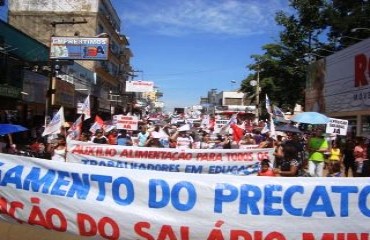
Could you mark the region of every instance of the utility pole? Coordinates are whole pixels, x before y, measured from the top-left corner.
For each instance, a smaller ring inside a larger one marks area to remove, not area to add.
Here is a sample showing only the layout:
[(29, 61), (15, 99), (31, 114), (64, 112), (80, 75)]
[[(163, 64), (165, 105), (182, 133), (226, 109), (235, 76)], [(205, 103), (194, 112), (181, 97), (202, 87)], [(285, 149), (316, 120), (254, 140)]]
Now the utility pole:
[(260, 93), (260, 65), (258, 62), (257, 69), (257, 76), (256, 93), (256, 116), (257, 122), (259, 122), (260, 110), (260, 95), (259, 97)]
[[(51, 66), (51, 70), (49, 76), (49, 83), (46, 100), (45, 109), (45, 126), (50, 122), (52, 115), (52, 110), (51, 112), (52, 104), (52, 95), (55, 91), (55, 89), (53, 89), (53, 80), (55, 79), (56, 75), (56, 61), (58, 61), (59, 60), (49, 59), (50, 64)], [(75, 19), (71, 20), (73, 21), (53, 21), (50, 23), (53, 28), (53, 32), (52, 35), (53, 37), (56, 33), (56, 26), (59, 25), (65, 25), (84, 24), (88, 23), (86, 19), (82, 21), (75, 21)]]

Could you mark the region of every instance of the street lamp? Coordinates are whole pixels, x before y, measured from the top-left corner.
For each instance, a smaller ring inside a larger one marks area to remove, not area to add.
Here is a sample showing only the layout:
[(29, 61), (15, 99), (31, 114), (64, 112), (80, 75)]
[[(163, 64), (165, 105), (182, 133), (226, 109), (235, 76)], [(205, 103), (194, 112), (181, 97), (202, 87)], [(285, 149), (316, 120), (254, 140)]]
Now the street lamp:
[(259, 65), (258, 63), (257, 74), (257, 80), (252, 80), (250, 81), (250, 85), (254, 87), (255, 85), (256, 87), (256, 109), (255, 113), (256, 117), (258, 123), (259, 121), (259, 117), (260, 113), (259, 109), (260, 101), (259, 97), (260, 93), (260, 72)]

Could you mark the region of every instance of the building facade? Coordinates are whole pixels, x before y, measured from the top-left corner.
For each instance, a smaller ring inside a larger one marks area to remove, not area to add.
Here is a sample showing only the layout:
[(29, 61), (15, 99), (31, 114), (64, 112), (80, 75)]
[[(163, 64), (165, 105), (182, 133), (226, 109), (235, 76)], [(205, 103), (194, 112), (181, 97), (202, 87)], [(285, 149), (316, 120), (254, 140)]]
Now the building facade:
[(370, 136), (370, 42), (369, 38), (317, 61), (308, 66), (305, 100), (305, 111), (314, 111), (323, 113), (330, 117), (348, 120), (349, 125), (348, 129), (349, 133), (355, 136)]
[(104, 115), (108, 118), (112, 113), (112, 111), (119, 113), (130, 110), (134, 95), (125, 93), (125, 83), (130, 77), (132, 70), (130, 63), (130, 59), (133, 55), (130, 49), (128, 40), (125, 35), (120, 33), (121, 21), (117, 13), (109, 0), (77, 0), (73, 1), (63, 0), (37, 1), (19, 0), (15, 1), (9, 0), (9, 7), (8, 22), (16, 28), (46, 45), (50, 47), (50, 40), (52, 36), (73, 37), (109, 37), (109, 47), (108, 60), (95, 61), (83, 60), (75, 60), (74, 62), (91, 72), (80, 71), (75, 66), (61, 64), (56, 76), (67, 82), (68, 81), (75, 86), (76, 96), (75, 104), (90, 93), (93, 110), (97, 113)]

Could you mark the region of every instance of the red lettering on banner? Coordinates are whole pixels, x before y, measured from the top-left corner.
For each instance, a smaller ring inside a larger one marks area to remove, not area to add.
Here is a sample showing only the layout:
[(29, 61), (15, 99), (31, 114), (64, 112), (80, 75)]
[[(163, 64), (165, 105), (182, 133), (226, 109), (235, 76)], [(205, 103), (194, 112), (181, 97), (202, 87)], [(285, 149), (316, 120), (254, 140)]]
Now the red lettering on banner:
[(155, 240), (153, 236), (148, 233), (142, 230), (147, 229), (149, 230), (150, 228), (150, 223), (146, 222), (139, 222), (137, 223), (136, 223), (134, 227), (134, 231), (141, 237), (143, 237), (148, 240)]
[(369, 239), (370, 234), (368, 233), (323, 233), (321, 237), (318, 237), (316, 236), (312, 233), (303, 233), (302, 236), (302, 240), (314, 240), (318, 239), (323, 240), (365, 240)]
[(205, 161), (221, 161), (222, 159), (222, 154), (220, 153), (200, 153), (196, 154), (196, 160)]
[(143, 237), (148, 240), (156, 240), (154, 239), (161, 240), (167, 239), (172, 240), (178, 240), (176, 239), (185, 240), (190, 240), (189, 227), (184, 226), (180, 226), (179, 233), (180, 231), (180, 235), (179, 238), (176, 234), (176, 231), (169, 225), (163, 225), (159, 231), (159, 235), (155, 238), (150, 234), (148, 232), (142, 231), (145, 229), (150, 230), (151, 225), (147, 222), (137, 222), (134, 227), (134, 231), (141, 237)]
[[(359, 54), (355, 56), (355, 87), (359, 87), (368, 85), (368, 80), (366, 76), (366, 75), (370, 76), (370, 59), (364, 54)], [(367, 70), (367, 74), (366, 72)]]
[(235, 161), (233, 162), (240, 161), (253, 161), (253, 153), (248, 152), (245, 152), (241, 153), (226, 153), (228, 160), (229, 161)]
[(231, 230), (230, 233), (230, 239), (233, 240), (241, 239), (250, 240), (286, 240), (285, 236), (281, 233), (277, 232), (272, 232), (268, 233), (264, 238), (262, 231), (255, 231), (252, 233), (247, 231), (241, 230)]
[(118, 224), (112, 219), (108, 217), (104, 217), (101, 219), (97, 221), (90, 216), (91, 215), (81, 213), (77, 213), (77, 224), (80, 236), (93, 236), (97, 235), (97, 234), (103, 238), (108, 239), (119, 239), (120, 236), (120, 232)]
[(93, 218), (90, 216), (86, 214), (78, 213), (77, 216), (77, 224), (80, 236), (93, 236), (97, 234), (97, 226)]
[(22, 221), (18, 220), (17, 217), (15, 215), (17, 209), (23, 210), (24, 204), (18, 201), (16, 201), (8, 202), (5, 198), (1, 197), (0, 200), (0, 214), (4, 214), (9, 216), (15, 219), (17, 219), (19, 223), (22, 223)]

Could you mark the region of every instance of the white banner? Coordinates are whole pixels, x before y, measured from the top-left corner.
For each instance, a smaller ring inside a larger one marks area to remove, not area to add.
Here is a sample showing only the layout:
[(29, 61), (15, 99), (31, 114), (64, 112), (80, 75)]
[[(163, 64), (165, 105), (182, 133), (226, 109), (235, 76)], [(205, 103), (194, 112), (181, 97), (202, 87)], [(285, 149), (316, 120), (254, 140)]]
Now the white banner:
[(79, 164), (57, 162), (4, 154), (0, 154), (0, 219), (16, 224), (27, 224), (61, 232), (67, 232), (96, 239), (149, 239), (168, 240), (181, 239), (185, 240), (198, 239), (369, 239), (370, 198), (369, 178), (324, 178), (244, 177), (229, 175), (204, 175), (120, 169), (93, 166), (85, 167)]
[(94, 165), (121, 168), (175, 172), (195, 173), (202, 174), (217, 174), (221, 173), (225, 174), (246, 175), (256, 174), (259, 169), (259, 164), (261, 160), (268, 159), (273, 163), (273, 148), (245, 149), (187, 149), (183, 150), (171, 148), (154, 148), (97, 144), (78, 141), (68, 141), (67, 162), (80, 163), (87, 165)]
[(148, 81), (126, 81), (126, 92), (153, 92), (154, 90), (154, 82)]
[(112, 123), (116, 128), (117, 129), (136, 130), (138, 130), (138, 124), (139, 120), (138, 117), (134, 116), (116, 115), (115, 116), (114, 114)]

